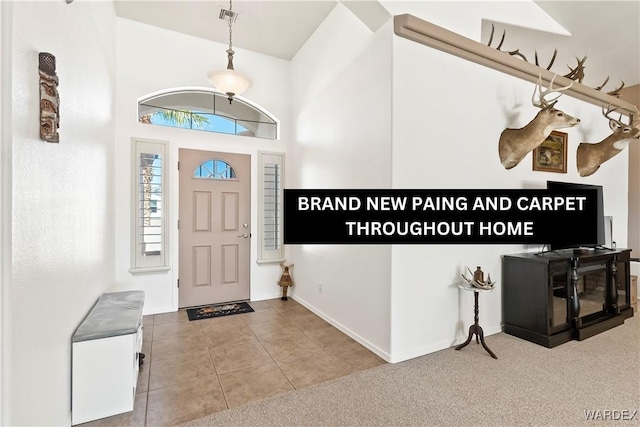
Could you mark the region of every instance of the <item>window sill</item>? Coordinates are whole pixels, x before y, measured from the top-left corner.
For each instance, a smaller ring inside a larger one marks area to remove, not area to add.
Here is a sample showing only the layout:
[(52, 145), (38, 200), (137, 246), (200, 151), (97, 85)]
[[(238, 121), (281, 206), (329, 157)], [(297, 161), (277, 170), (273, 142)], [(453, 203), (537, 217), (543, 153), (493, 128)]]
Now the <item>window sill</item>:
[(287, 260), (283, 258), (279, 258), (277, 259), (259, 259), (255, 262), (260, 265), (265, 264), (272, 264), (284, 262)]
[(170, 270), (170, 266), (160, 266), (158, 267), (150, 267), (134, 268), (130, 268), (129, 271), (132, 274), (143, 274), (162, 273), (166, 272)]

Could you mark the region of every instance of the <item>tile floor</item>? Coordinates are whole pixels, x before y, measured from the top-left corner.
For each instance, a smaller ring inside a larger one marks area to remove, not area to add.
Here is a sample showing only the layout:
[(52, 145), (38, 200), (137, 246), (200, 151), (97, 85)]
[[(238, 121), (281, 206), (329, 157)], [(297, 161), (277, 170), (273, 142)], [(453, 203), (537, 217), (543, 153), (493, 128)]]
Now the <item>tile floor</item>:
[(144, 316), (143, 352), (146, 356), (139, 375), (134, 411), (83, 424), (84, 427), (113, 426), (170, 426), (290, 390), (301, 388), (385, 363), (383, 360), (290, 298), (287, 302), (279, 299), (249, 303), (256, 312), (189, 322), (185, 310), (172, 313)]

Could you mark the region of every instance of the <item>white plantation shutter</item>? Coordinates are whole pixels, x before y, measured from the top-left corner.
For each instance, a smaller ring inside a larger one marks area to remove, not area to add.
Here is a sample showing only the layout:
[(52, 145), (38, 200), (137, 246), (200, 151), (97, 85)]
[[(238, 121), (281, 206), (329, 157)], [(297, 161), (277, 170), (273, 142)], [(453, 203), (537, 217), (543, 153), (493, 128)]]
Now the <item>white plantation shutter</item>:
[(283, 260), (284, 254), (282, 242), (282, 219), (283, 177), (284, 155), (280, 153), (275, 153), (259, 152), (259, 183), (260, 221), (258, 233), (259, 237), (259, 253), (258, 262), (279, 262)]
[(166, 185), (167, 143), (162, 141), (133, 140), (133, 173), (132, 204), (133, 208), (132, 223), (132, 238), (131, 271), (133, 273), (163, 270), (168, 270), (167, 237), (166, 227), (167, 221), (167, 211), (164, 207), (168, 202)]

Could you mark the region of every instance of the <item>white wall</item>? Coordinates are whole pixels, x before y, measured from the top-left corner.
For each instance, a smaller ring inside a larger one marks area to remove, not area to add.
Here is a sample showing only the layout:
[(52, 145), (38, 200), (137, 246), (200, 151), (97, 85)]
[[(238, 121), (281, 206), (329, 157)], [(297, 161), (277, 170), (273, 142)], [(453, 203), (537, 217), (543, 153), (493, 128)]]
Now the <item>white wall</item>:
[[(629, 248), (633, 248), (632, 256), (636, 257), (640, 257), (640, 144), (636, 142), (629, 145), (629, 213), (628, 230)], [(623, 99), (634, 104), (640, 108), (640, 83), (636, 85), (626, 88), (621, 91)]]
[[(390, 24), (373, 35), (339, 4), (292, 60), (295, 139), (289, 151), (290, 161), (301, 167), (288, 169), (289, 188), (388, 188), (390, 177), (379, 172), (391, 170), (392, 188), (544, 188), (548, 179), (604, 184), (607, 215), (615, 216), (614, 238), (621, 247), (626, 243), (626, 180), (619, 177), (626, 172), (626, 152), (609, 161), (593, 177), (579, 178), (575, 166), (575, 150), (579, 141), (596, 142), (610, 133), (597, 107), (569, 98), (563, 99), (560, 106), (584, 121), (580, 128), (569, 129), (569, 172), (565, 175), (531, 171), (530, 155), (515, 170), (505, 171), (497, 156), (497, 140), (503, 128), (524, 126), (538, 111), (529, 103), (534, 85), (392, 35), (392, 54), (389, 45)], [(473, 317), (473, 294), (461, 294), (456, 285), (462, 269), (479, 265), (495, 279), (501, 281), (501, 254), (538, 249), (519, 245), (422, 245), (368, 246), (298, 245), (290, 247), (291, 261), (296, 263), (294, 296), (359, 341), (389, 360), (399, 361), (442, 349), (464, 340)], [(504, 10), (489, 2), (464, 2), (465, 17), (459, 15), (460, 2), (383, 2), (393, 14), (410, 13), (479, 40), (482, 17), (524, 23), (536, 12), (536, 5), (525, 1)], [(501, 288), (482, 297), (482, 323), (487, 334), (500, 332), (502, 319)], [(535, 25), (548, 31), (563, 31), (541, 15)], [(392, 95), (391, 107), (383, 99)]]
[[(498, 159), (498, 138), (503, 128), (524, 126), (537, 112), (530, 100), (535, 85), (402, 38), (396, 37), (393, 42), (393, 188), (454, 189), (544, 188), (547, 180), (602, 184), (605, 191), (605, 214), (614, 216), (614, 238), (620, 248), (626, 246), (628, 151), (624, 152), (606, 163), (592, 177), (580, 178), (576, 170), (575, 152), (579, 142), (596, 142), (610, 134), (607, 121), (601, 117), (600, 108), (568, 97), (561, 98), (557, 107), (583, 120), (577, 128), (565, 129), (569, 136), (567, 174), (532, 171), (530, 153), (516, 168), (506, 171)], [(473, 268), (479, 265), (498, 282), (496, 292), (480, 295), (480, 322), (486, 335), (501, 331), (501, 255), (535, 249), (516, 245), (408, 245), (392, 247), (392, 361), (399, 361), (448, 347), (465, 339), (469, 327), (473, 322), (473, 293), (460, 291), (456, 286), (460, 274), (466, 266)], [(451, 20), (457, 11), (451, 7)]]
[(241, 96), (259, 105), (277, 117), (282, 123), (279, 141), (157, 126), (138, 123), (137, 100), (149, 94), (170, 88), (195, 87), (212, 88), (206, 77), (208, 71), (226, 67), (225, 45), (119, 18), (117, 22), (117, 50), (116, 135), (115, 196), (117, 201), (115, 214), (116, 234), (116, 289), (138, 289), (146, 291), (144, 314), (172, 311), (178, 309), (178, 296), (176, 284), (178, 276), (178, 232), (177, 228), (178, 196), (178, 176), (176, 167), (169, 168), (169, 190), (171, 201), (168, 216), (170, 226), (171, 270), (165, 273), (132, 275), (129, 271), (131, 244), (131, 137), (170, 141), (170, 154), (169, 165), (176, 165), (179, 148), (241, 153), (251, 155), (252, 173), (251, 191), (252, 197), (251, 219), (254, 236), (251, 243), (251, 300), (279, 297), (280, 289), (277, 285), (281, 272), (278, 264), (257, 265), (257, 226), (258, 222), (257, 199), (257, 150), (285, 152), (290, 134), (290, 91), (288, 82), (289, 70), (287, 61), (236, 48), (234, 66), (253, 78), (254, 85)]
[[(111, 2), (79, 2), (69, 5), (62, 2), (14, 2), (13, 7), (13, 90), (12, 101), (13, 129), (12, 272), (11, 283), (2, 283), (7, 290), (12, 332), (9, 344), (10, 378), (2, 377), (3, 383), (8, 383), (4, 397), (11, 413), (2, 421), (8, 425), (66, 425), (70, 424), (71, 335), (100, 295), (112, 284), (114, 276), (113, 164), (113, 115), (115, 14)], [(50, 52), (56, 56), (60, 98), (60, 144), (47, 143), (39, 139), (38, 52)]]
[[(629, 193), (628, 191), (629, 203), (628, 234), (628, 247), (632, 249), (632, 257), (640, 257), (640, 143), (636, 142), (629, 145)], [(622, 93), (625, 100), (633, 103), (640, 108), (640, 83), (631, 87), (623, 89)], [(631, 262), (631, 275), (640, 275), (640, 262)], [(638, 290), (640, 290), (640, 284), (638, 284)]]
[(628, 146), (629, 154), (629, 178), (630, 182), (629, 201), (630, 205), (629, 232), (629, 247), (633, 249), (633, 256), (640, 257), (640, 147), (638, 143), (633, 143)]
[[(288, 188), (389, 188), (391, 183), (391, 27), (388, 23), (374, 34), (347, 9), (339, 3), (332, 12), (291, 61), (293, 89), (293, 109), (294, 136), (288, 163)], [(292, 245), (290, 261), (295, 263), (294, 278), (296, 284), (291, 291), (295, 298), (383, 357), (388, 359), (390, 347), (390, 245)]]
[(9, 359), (11, 329), (10, 328), (10, 313), (9, 294), (11, 275), (11, 201), (12, 195), (11, 180), (11, 155), (12, 151), (11, 130), (11, 86), (12, 20), (12, 2), (0, 2), (0, 9), (0, 237), (0, 380), (0, 424), (5, 425), (9, 419), (9, 400), (4, 396), (8, 396), (10, 368)]

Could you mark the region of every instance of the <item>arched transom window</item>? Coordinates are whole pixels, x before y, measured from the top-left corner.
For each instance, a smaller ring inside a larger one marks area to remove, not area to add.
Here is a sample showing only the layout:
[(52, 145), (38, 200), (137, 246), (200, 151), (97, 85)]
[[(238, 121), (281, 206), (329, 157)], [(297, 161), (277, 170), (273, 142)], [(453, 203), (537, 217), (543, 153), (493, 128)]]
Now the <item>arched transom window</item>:
[(270, 139), (277, 139), (277, 121), (264, 111), (239, 99), (234, 98), (232, 103), (228, 102), (227, 95), (201, 90), (182, 90), (149, 97), (138, 103), (138, 112), (139, 122), (150, 124), (207, 131), (228, 134), (242, 135)]
[(232, 166), (223, 160), (217, 159), (209, 159), (197, 166), (194, 171), (193, 177), (203, 179), (230, 180), (238, 179), (236, 173)]

